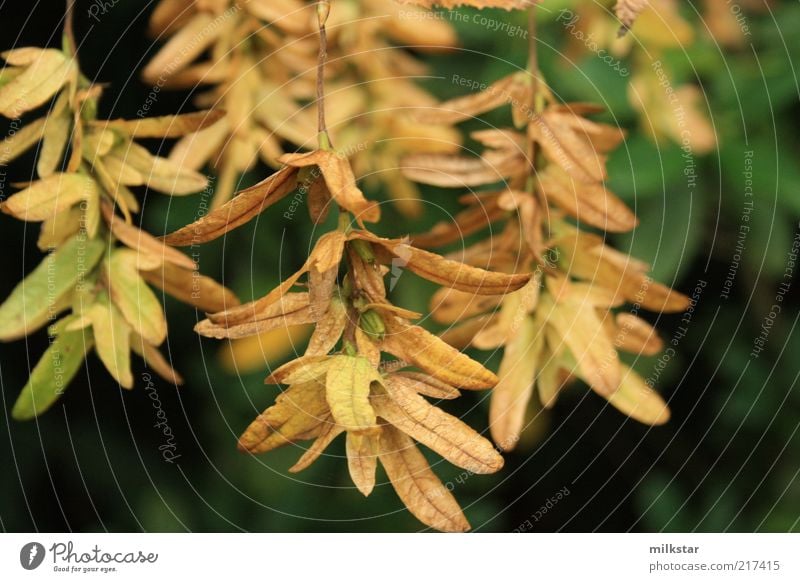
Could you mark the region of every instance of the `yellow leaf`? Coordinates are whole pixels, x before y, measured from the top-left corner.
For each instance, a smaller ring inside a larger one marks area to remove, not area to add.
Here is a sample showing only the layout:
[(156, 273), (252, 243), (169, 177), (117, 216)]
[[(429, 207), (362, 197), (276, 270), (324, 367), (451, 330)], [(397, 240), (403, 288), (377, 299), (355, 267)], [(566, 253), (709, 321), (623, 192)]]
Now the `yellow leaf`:
[(373, 382), (383, 383), (381, 376), (368, 360), (362, 357), (340, 356), (334, 356), (330, 360), (325, 382), (327, 400), (336, 423), (344, 427), (346, 431), (363, 432), (373, 432), (377, 429), (375, 412), (369, 402), (370, 387)]
[(325, 397), (324, 387), (315, 381), (293, 385), (277, 398), (275, 404), (267, 409), (253, 421), (239, 439), (238, 449), (256, 454), (266, 452), (298, 440), (304, 440), (317, 437), (322, 426), (330, 413)]
[(123, 387), (129, 389), (133, 387), (133, 379), (130, 367), (130, 335), (131, 329), (115, 306), (108, 301), (107, 295), (102, 294), (97, 297), (97, 302), (89, 309), (95, 341), (95, 350), (108, 371)]
[(91, 178), (82, 174), (75, 174), (57, 173), (36, 182), (27, 188), (11, 196), (0, 208), (4, 212), (22, 220), (31, 221), (43, 221), (67, 209), (83, 200), (99, 194), (97, 183)]
[(374, 487), (378, 458), (377, 454), (378, 446), (378, 438), (372, 435), (347, 432), (346, 439), (346, 450), (349, 472), (355, 485), (364, 496), (369, 496)]
[(486, 389), (497, 383), (497, 377), (483, 366), (420, 327), (410, 325), (397, 318), (386, 318), (387, 332), (383, 342), (383, 350), (391, 353), (403, 360), (413, 363), (435, 378), (455, 387), (467, 389)]
[(532, 316), (526, 316), (507, 342), (498, 373), (499, 381), (492, 391), (489, 418), (490, 428), (493, 440), (504, 451), (513, 450), (518, 441), (523, 428), (527, 408), (532, 394), (535, 374), (540, 363), (540, 355), (544, 340), (544, 335)]
[(609, 396), (605, 396), (609, 403), (628, 416), (640, 422), (650, 425), (658, 425), (665, 424), (670, 419), (670, 410), (659, 394), (649, 387), (639, 375), (623, 365), (622, 370), (622, 379), (618, 390)]
[(137, 265), (138, 259), (136, 251), (124, 249), (114, 251), (108, 261), (104, 274), (113, 303), (117, 306), (130, 326), (148, 342), (153, 345), (160, 345), (167, 336), (167, 327), (162, 308), (156, 296), (141, 277), (138, 272)]
[(136, 119), (132, 120), (119, 119), (115, 120), (92, 122), (95, 126), (119, 131), (133, 138), (170, 138), (181, 137), (187, 134), (201, 130), (214, 124), (225, 116), (225, 112), (220, 110), (207, 110), (193, 113)]
[(342, 427), (336, 424), (329, 418), (323, 421), (319, 436), (315, 440), (296, 463), (288, 471), (294, 473), (304, 470), (320, 457), (329, 444), (345, 430)]
[(38, 107), (46, 102), (66, 83), (74, 76), (75, 69), (73, 61), (65, 56), (61, 51), (53, 49), (48, 49), (40, 51), (22, 73), (0, 88), (0, 114), (10, 118), (18, 118), (24, 113)]

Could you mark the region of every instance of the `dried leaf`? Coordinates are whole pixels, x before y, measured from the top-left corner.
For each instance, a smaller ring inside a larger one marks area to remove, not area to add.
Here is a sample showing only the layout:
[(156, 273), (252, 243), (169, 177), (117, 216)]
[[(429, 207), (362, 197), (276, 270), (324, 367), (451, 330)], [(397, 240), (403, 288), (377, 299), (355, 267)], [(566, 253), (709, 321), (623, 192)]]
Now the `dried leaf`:
[(104, 273), (113, 303), (118, 307), (125, 319), (136, 332), (152, 345), (160, 345), (167, 336), (167, 325), (162, 308), (156, 296), (141, 277), (138, 271), (138, 257), (135, 251), (124, 249), (113, 251), (108, 262)]
[(398, 0), (402, 4), (411, 4), (431, 9), (437, 6), (448, 9), (452, 9), (461, 6), (467, 6), (480, 9), (487, 8), (501, 8), (509, 11), (516, 9), (522, 10), (533, 6), (539, 0)]
[(505, 349), (498, 373), (499, 381), (492, 391), (489, 417), (489, 421), (492, 438), (501, 450), (510, 451), (515, 448), (523, 429), (525, 416), (533, 389), (534, 379), (544, 341), (544, 335), (536, 324), (534, 318), (527, 315), (505, 345)]
[(309, 466), (320, 457), (329, 444), (337, 437), (344, 432), (344, 429), (329, 419), (323, 421), (321, 430), (319, 435), (309, 448), (305, 452), (297, 462), (289, 470), (290, 473), (295, 473), (303, 470)]
[(374, 487), (378, 458), (378, 438), (372, 435), (347, 432), (346, 439), (346, 450), (349, 472), (355, 485), (364, 496), (369, 496)]
[(648, 7), (648, 0), (618, 0), (613, 8), (622, 25), (617, 36), (623, 36), (632, 26), (639, 14)]
[[(384, 239), (362, 231), (351, 233), (351, 238), (362, 239), (383, 247), (400, 260), (403, 267), (433, 282), (463, 291), (489, 295), (496, 295), (516, 290), (524, 286), (530, 280), (531, 274), (508, 274), (488, 271), (459, 262), (450, 260), (434, 253), (413, 247), (402, 240)], [(397, 264), (396, 260), (392, 263)]]
[(36, 108), (48, 101), (75, 73), (74, 62), (61, 51), (54, 49), (45, 49), (37, 53), (22, 73), (0, 88), (0, 115), (13, 119), (18, 118), (23, 114)]
[(410, 179), (420, 183), (442, 187), (456, 187), (460, 188), (482, 186), (504, 182), (519, 169), (512, 167), (497, 167), (490, 164), (484, 159), (445, 154), (413, 154), (402, 158), (402, 174)]
[(326, 397), (332, 413), (334, 420), (348, 431), (363, 433), (369, 433), (376, 431), (376, 416), (369, 399), (370, 387), (373, 382), (382, 383), (383, 380), (378, 372), (365, 357), (335, 356), (331, 358), (326, 377)]
[(93, 127), (116, 130), (127, 135), (132, 138), (175, 138), (204, 129), (214, 124), (225, 116), (225, 112), (220, 110), (207, 110), (192, 113), (157, 117), (142, 118), (134, 120), (121, 119), (92, 122)]
[(420, 327), (409, 325), (398, 318), (386, 317), (387, 332), (383, 341), (383, 351), (387, 351), (401, 359), (410, 362), (419, 367), (432, 376), (452, 386), (467, 389), (486, 389), (497, 383), (497, 376), (480, 364)]
[(98, 195), (98, 187), (96, 182), (88, 176), (81, 174), (74, 174), (58, 173), (33, 183), (27, 188), (13, 195), (0, 206), (0, 210), (21, 220), (32, 221), (43, 221), (61, 212), (82, 201)]
[(239, 450), (255, 454), (263, 453), (296, 441), (316, 437), (322, 424), (329, 415), (329, 410), (325, 398), (324, 387), (315, 381), (293, 385), (279, 396), (274, 405), (268, 408), (252, 422), (240, 437), (238, 443)]
[(326, 356), (303, 356), (287, 363), (281, 366), (269, 375), (265, 380), (265, 384), (288, 384), (305, 383), (315, 381), (322, 382), (332, 362), (332, 357)]
[(615, 346), (622, 350), (641, 355), (648, 356), (652, 356), (658, 354), (663, 348), (663, 343), (659, 337), (657, 332), (653, 327), (643, 320), (630, 313), (619, 313), (616, 317), (616, 329), (613, 337)]
[(470, 527), (456, 500), (431, 470), (425, 458), (411, 439), (400, 431), (388, 425), (383, 427), (381, 432), (379, 458), (397, 494), (412, 514), (427, 525), (441, 531), (460, 532), (468, 531)]
[(149, 283), (161, 289), (181, 301), (206, 312), (216, 312), (239, 305), (240, 301), (233, 292), (209, 277), (202, 275), (196, 271), (184, 269), (172, 263), (164, 263), (153, 270), (140, 271), (141, 276)]
[(582, 223), (599, 228), (609, 232), (626, 232), (632, 230), (638, 225), (638, 221), (627, 205), (601, 184), (576, 183), (564, 172), (552, 164), (539, 173), (538, 178), (539, 185), (548, 200)]
[(311, 336), (305, 355), (327, 355), (337, 344), (342, 334), (347, 322), (347, 309), (345, 303), (337, 297), (331, 298), (331, 300), (323, 316), (319, 319)]
[(176, 372), (166, 360), (157, 348), (149, 344), (140, 336), (133, 331), (131, 334), (130, 346), (132, 350), (144, 359), (146, 365), (154, 371), (165, 380), (177, 386), (182, 385), (184, 381), (182, 377)]
[(319, 167), (331, 197), (341, 206), (355, 215), (356, 219), (360, 221), (377, 222), (380, 217), (380, 209), (376, 202), (367, 201), (360, 189), (356, 185), (354, 174), (347, 158), (332, 151), (316, 150), (312, 152), (300, 154), (286, 154), (278, 158), (280, 162), (296, 168), (315, 166)]
[(420, 394), (433, 398), (449, 400), (459, 397), (461, 394), (459, 390), (426, 374), (417, 372), (406, 371), (392, 373), (393, 382), (398, 383), (406, 383), (408, 387)]
[(102, 209), (104, 217), (111, 230), (112, 235), (118, 239), (126, 246), (138, 252), (151, 255), (161, 261), (169, 262), (178, 267), (192, 271), (196, 269), (196, 264), (190, 257), (165, 244), (146, 232), (122, 220), (116, 215), (108, 204), (104, 204)]
[(625, 366), (622, 366), (622, 379), (618, 390), (605, 398), (616, 408), (631, 418), (648, 425), (661, 425), (667, 423), (670, 417), (670, 410), (659, 394), (652, 389), (640, 376)]
[(283, 168), (261, 182), (240, 192), (233, 199), (194, 222), (164, 237), (164, 242), (173, 246), (186, 246), (211, 241), (248, 222), (267, 208), (284, 197), (295, 188), (297, 173), (296, 168)]
[(581, 376), (591, 387), (604, 396), (612, 394), (620, 386), (621, 370), (617, 352), (609, 339), (602, 329), (602, 324), (597, 315), (593, 305), (569, 300), (557, 305), (551, 309), (542, 308), (548, 315), (547, 321), (558, 333), (575, 358)]
[(373, 396), (372, 402), (377, 414), (392, 425), (433, 450), (452, 463), (473, 473), (482, 474), (494, 473), (503, 466), (503, 460), (491, 443), (463, 422), (432, 405), (404, 382), (395, 382), (390, 374), (385, 381), (386, 395)]
[(495, 109), (500, 106), (517, 100), (520, 82), (524, 82), (521, 77), (516, 74), (512, 74), (494, 82), (482, 91), (442, 102), (434, 107), (427, 108), (415, 113), (414, 117), (417, 121), (434, 124), (456, 124)]

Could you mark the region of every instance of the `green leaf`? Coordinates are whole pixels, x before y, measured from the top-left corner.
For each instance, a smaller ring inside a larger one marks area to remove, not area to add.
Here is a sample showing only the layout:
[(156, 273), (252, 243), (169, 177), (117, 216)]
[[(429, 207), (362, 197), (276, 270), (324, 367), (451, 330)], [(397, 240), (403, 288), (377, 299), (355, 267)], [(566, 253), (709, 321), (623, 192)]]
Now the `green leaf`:
[(17, 285), (8, 298), (0, 307), (0, 340), (9, 341), (23, 337), (38, 329), (68, 305), (69, 293), (83, 277), (91, 271), (101, 258), (104, 248), (104, 241), (89, 239), (79, 234), (69, 240), (55, 252), (49, 255), (21, 282)]
[(22, 390), (12, 410), (12, 417), (17, 420), (29, 420), (47, 410), (62, 394), (79, 369), (94, 341), (91, 332), (80, 330), (71, 332), (65, 331), (56, 336), (33, 370), (26, 385)]

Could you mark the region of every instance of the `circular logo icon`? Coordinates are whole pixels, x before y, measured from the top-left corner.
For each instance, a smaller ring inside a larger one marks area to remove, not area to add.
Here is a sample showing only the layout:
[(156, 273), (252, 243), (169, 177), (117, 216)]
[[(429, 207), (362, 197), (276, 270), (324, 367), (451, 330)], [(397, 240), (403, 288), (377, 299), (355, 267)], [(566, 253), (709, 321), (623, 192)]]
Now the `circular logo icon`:
[(40, 566), (45, 557), (45, 549), (43, 545), (37, 542), (30, 542), (23, 546), (20, 552), (20, 562), (23, 568), (27, 570), (33, 570)]

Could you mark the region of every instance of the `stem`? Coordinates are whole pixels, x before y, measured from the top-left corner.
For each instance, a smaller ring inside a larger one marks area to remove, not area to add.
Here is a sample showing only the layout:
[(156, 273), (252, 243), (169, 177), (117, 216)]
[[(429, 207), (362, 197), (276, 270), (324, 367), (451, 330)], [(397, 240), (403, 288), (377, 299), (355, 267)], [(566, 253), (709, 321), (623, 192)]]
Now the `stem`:
[[(535, 4), (532, 4), (528, 10), (528, 61), (527, 65), (528, 71), (531, 77), (531, 88), (530, 97), (528, 105), (531, 118), (528, 123), (534, 123), (533, 117), (539, 113), (537, 105), (538, 99), (538, 79), (539, 75), (538, 66), (538, 58), (536, 37), (537, 33), (537, 28)], [(535, 175), (535, 163), (536, 151), (534, 139), (528, 135), (528, 144), (529, 174), (528, 184), (529, 190), (533, 188), (533, 183)]]
[(76, 0), (66, 0), (65, 21), (64, 29), (65, 51), (73, 58), (76, 54), (76, 44), (73, 25), (74, 17), (74, 8)]
[(330, 0), (320, 0), (317, 4), (317, 12), (319, 28), (319, 46), (317, 70), (317, 80), (316, 84), (317, 94), (318, 120), (318, 131), (319, 149), (324, 150), (331, 150), (332, 146), (327, 128), (325, 116), (325, 98), (324, 75), (325, 67), (327, 60), (327, 35), (325, 26), (330, 10)]

